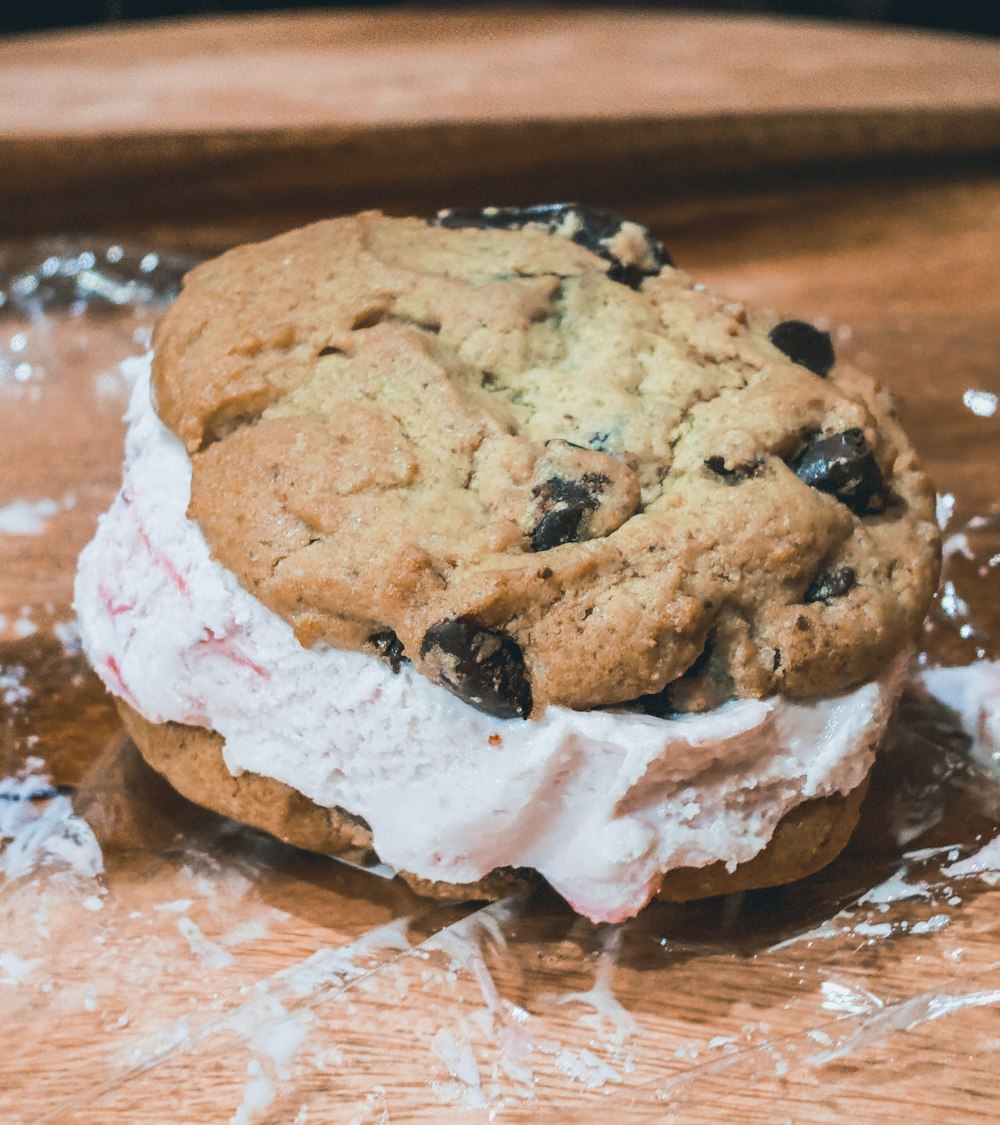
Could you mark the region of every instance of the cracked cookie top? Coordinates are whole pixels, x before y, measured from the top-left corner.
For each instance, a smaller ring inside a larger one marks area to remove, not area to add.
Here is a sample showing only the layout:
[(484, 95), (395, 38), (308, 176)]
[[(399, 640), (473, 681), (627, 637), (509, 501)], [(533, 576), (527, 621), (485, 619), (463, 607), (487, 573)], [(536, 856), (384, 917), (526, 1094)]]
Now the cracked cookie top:
[(916, 635), (937, 579), (937, 539), (932, 490), (897, 422), (892, 398), (871, 379), (835, 359), (830, 337), (810, 325), (758, 313), (694, 286), (641, 227), (598, 212), (563, 206), (445, 213), (432, 223), (371, 213), (317, 224), (226, 253), (194, 270), (155, 332), (154, 388), (159, 416), (187, 445), (194, 469), (190, 509), (216, 557), (258, 598), (292, 625), (302, 643), (372, 651), (397, 668), (403, 659), (479, 708), (501, 717), (526, 716), (552, 702), (582, 708), (636, 701), (650, 713), (705, 709), (733, 697), (826, 694), (868, 679)]

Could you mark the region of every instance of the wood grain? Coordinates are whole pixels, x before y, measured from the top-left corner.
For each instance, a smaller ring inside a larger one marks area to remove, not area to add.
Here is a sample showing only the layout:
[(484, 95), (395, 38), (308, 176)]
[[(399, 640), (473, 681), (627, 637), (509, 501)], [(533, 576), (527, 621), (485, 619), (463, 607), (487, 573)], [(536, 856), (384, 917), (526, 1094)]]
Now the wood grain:
[(303, 214), (348, 211), (375, 204), (391, 210), (428, 210), (441, 204), (444, 184), (453, 203), (517, 202), (532, 197), (601, 197), (611, 179), (619, 197), (639, 202), (723, 176), (739, 179), (867, 162), (883, 167), (953, 157), (993, 160), (1000, 149), (1000, 53), (992, 43), (909, 31), (873, 30), (774, 20), (609, 12), (499, 13), (463, 16), (420, 13), (223, 18), (12, 40), (0, 45), (0, 230), (105, 229), (155, 217), (161, 221), (199, 214), (208, 222), (280, 211), (285, 226)]
[[(450, 909), (420, 900), (403, 886), (283, 846), (188, 805), (141, 763), (94, 678), (54, 630), (68, 620), (73, 558), (117, 484), (122, 398), (101, 372), (135, 345), (145, 318), (127, 311), (55, 321), (45, 378), (17, 387), (0, 376), (0, 503), (73, 494), (35, 537), (0, 535), (0, 687), (0, 778), (37, 754), (101, 841), (104, 874), (71, 879), (55, 860), (0, 885), (0, 1118), (4, 1123), (506, 1121), (838, 1122), (842, 1121), (995, 1122), (1000, 893), (989, 879), (949, 877), (943, 868), (997, 834), (1000, 782), (970, 774), (961, 753), (914, 704), (896, 727), (849, 851), (827, 871), (793, 887), (683, 907), (659, 904), (623, 927), (595, 927), (576, 919), (551, 895)], [(0, 208), (8, 234), (88, 223), (159, 246), (212, 249), (363, 195), (362, 161), (378, 148), (367, 202), (419, 209), (507, 189), (544, 199), (580, 170), (595, 200), (640, 211), (687, 270), (723, 291), (830, 324), (840, 354), (863, 363), (904, 397), (904, 417), (940, 489), (956, 495), (953, 529), (983, 518), (948, 569), (975, 629), (935, 608), (925, 643), (940, 658), (1000, 657), (1000, 482), (1000, 416), (973, 413), (962, 400), (969, 388), (999, 395), (1000, 176), (985, 154), (972, 166), (955, 152), (987, 154), (996, 120), (996, 49), (992, 44), (761, 22), (588, 15), (523, 17), (314, 17), (193, 22), (156, 30), (19, 40), (0, 46)], [(377, 114), (359, 94), (340, 141), (316, 94), (325, 59), (358, 57), (353, 84), (375, 93), (396, 74), (434, 77), (408, 122)], [(507, 59), (529, 84), (548, 58), (548, 133), (496, 103), (447, 85), (458, 64)], [(656, 152), (662, 170), (700, 128), (719, 130), (700, 156), (701, 181), (658, 192), (644, 163)], [(630, 42), (649, 61), (642, 86), (618, 86), (605, 57), (613, 29), (619, 57)], [(761, 178), (733, 180), (733, 145), (754, 159)], [(23, 324), (0, 312), (0, 361)], [(920, 131), (952, 114), (961, 143)], [(570, 113), (597, 89), (601, 104), (588, 120)], [(795, 119), (814, 148), (774, 129)], [(23, 614), (38, 631), (18, 639), (8, 625)], [(303, 65), (298, 97), (278, 80)], [(516, 162), (509, 180), (494, 176), (498, 155)], [(246, 68), (273, 52), (257, 87)], [(879, 123), (871, 135), (851, 132), (864, 113)], [(142, 93), (121, 104), (122, 75)], [(62, 91), (31, 76), (65, 74)], [(44, 101), (44, 112), (17, 99), (18, 89)], [(597, 119), (610, 105), (628, 127)], [(178, 90), (204, 92), (198, 111)], [(331, 155), (314, 160), (325, 129)], [(392, 152), (413, 162), (392, 171)]]

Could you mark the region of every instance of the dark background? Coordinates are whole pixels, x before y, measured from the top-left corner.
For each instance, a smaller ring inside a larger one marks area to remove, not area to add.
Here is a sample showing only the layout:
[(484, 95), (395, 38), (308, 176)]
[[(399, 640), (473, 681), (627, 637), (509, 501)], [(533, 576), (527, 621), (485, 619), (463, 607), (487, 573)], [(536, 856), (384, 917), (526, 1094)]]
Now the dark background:
[[(665, 0), (659, 3), (617, 4), (617, 8), (682, 8), (718, 12), (758, 12), (927, 27), (993, 36), (1000, 34), (1000, 4), (995, 0), (808, 0), (698, 0), (686, 3)], [(79, 27), (116, 21), (222, 13), (289, 9), (309, 6), (302, 0), (123, 0), (0, 0), (0, 34), (66, 27)], [(452, 2), (393, 4), (383, 3), (320, 4), (313, 7), (375, 7), (447, 8), (500, 6), (494, 1), (485, 4)], [(578, 0), (571, 4), (549, 4), (554, 7), (584, 7)], [(529, 6), (522, 0), (518, 6)]]

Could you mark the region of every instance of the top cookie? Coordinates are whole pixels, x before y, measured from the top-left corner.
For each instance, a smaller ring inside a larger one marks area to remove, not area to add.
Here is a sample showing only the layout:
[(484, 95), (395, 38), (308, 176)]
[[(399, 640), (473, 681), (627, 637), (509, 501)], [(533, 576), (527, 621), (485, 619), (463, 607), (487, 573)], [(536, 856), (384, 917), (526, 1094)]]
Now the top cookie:
[(730, 697), (827, 694), (870, 678), (917, 633), (937, 578), (937, 538), (932, 490), (895, 418), (892, 400), (873, 380), (835, 360), (828, 336), (807, 325), (759, 314), (692, 285), (639, 226), (564, 207), (530, 212), (443, 213), (435, 224), (371, 213), (320, 223), (229, 252), (195, 269), (155, 332), (154, 385), (159, 416), (188, 445), (193, 465), (191, 513), (217, 557), (256, 596), (293, 626), (302, 643), (371, 650), (394, 664), (405, 658), (470, 702), (499, 716), (525, 715), (552, 702), (580, 708), (638, 700), (653, 713), (711, 707)]

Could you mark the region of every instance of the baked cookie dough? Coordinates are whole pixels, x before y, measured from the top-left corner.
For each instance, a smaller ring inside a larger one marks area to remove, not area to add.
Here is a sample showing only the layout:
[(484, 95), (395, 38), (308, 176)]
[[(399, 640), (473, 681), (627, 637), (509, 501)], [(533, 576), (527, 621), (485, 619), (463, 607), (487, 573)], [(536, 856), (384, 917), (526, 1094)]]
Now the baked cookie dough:
[(423, 674), (497, 716), (527, 716), (555, 703), (581, 709), (639, 701), (652, 713), (712, 708), (728, 698), (803, 697), (838, 691), (870, 679), (916, 634), (935, 584), (937, 539), (932, 490), (896, 420), (892, 397), (868, 377), (835, 359), (828, 334), (717, 298), (676, 269), (636, 224), (599, 221), (576, 208), (446, 214), (435, 223), (370, 214), (324, 222), (230, 252), (195, 269), (156, 330), (153, 380), (159, 417), (185, 442), (194, 467), (190, 511), (218, 559), (263, 603), (290, 623), (304, 646), (324, 644), (413, 661)]

